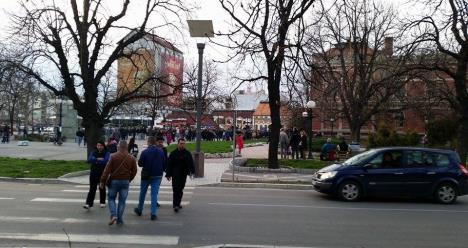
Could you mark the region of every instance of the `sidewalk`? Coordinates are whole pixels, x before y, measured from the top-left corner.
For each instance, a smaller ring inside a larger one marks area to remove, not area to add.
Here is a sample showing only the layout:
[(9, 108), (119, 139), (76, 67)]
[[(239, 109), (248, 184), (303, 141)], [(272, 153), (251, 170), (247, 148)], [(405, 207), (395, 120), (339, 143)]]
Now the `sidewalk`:
[[(19, 158), (58, 160), (84, 160), (86, 157), (86, 148), (82, 146), (80, 147), (75, 143), (68, 142), (60, 146), (55, 146), (51, 143), (45, 142), (30, 142), (28, 146), (17, 146), (17, 142), (13, 141), (8, 144), (0, 144), (0, 156), (14, 157)], [(312, 174), (286, 173), (255, 173), (234, 171), (234, 183), (241, 183), (246, 184), (250, 183), (273, 184), (277, 185), (281, 184), (296, 185), (310, 185)], [(204, 178), (187, 179), (187, 186), (215, 185), (232, 183), (232, 170), (230, 170), (231, 158), (205, 159)], [(268, 152), (268, 144), (242, 149), (242, 158), (267, 158)], [(60, 177), (58, 181), (62, 181), (80, 184), (89, 184), (89, 172), (84, 171), (77, 176), (69, 177)], [(140, 185), (140, 173), (141, 167), (139, 171), (131, 185)], [(146, 142), (138, 140), (137, 144), (142, 148), (146, 146)], [(163, 179), (162, 185), (172, 185), (167, 180)], [(47, 180), (42, 181), (47, 182)]]

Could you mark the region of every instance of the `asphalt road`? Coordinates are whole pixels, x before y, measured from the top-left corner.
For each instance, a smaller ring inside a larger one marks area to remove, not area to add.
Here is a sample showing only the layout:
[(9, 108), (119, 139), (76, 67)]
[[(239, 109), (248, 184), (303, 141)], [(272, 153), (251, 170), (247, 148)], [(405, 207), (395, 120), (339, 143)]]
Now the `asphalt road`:
[[(107, 225), (108, 217), (108, 209), (100, 209), (97, 205), (90, 211), (86, 211), (81, 207), (86, 193), (86, 187), (71, 185), (36, 185), (0, 182), (0, 247), (35, 247), (152, 247), (167, 246), (194, 247), (224, 244), (327, 247), (468, 247), (468, 236), (464, 233), (468, 227), (468, 197), (460, 197), (458, 204), (447, 206), (423, 200), (412, 201), (406, 200), (371, 200), (355, 203), (344, 203), (311, 191), (198, 187), (186, 189), (184, 209), (179, 213), (174, 213), (170, 207), (171, 196), (169, 188), (162, 188), (160, 201), (164, 204), (158, 211), (159, 220), (155, 222), (149, 221), (148, 206), (141, 218), (133, 214), (134, 203), (128, 205), (124, 219), (125, 225), (121, 227)], [(138, 189), (131, 189), (129, 200), (134, 201), (138, 198)]]

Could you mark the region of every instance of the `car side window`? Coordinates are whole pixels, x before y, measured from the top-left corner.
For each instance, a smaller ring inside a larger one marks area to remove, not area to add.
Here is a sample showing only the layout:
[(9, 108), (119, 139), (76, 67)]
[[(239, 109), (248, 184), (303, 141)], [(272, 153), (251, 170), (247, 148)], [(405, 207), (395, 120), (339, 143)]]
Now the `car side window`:
[(427, 166), (427, 155), (425, 152), (421, 151), (408, 151), (406, 154), (406, 161), (405, 165), (408, 167), (422, 167)]
[(434, 153), (432, 157), (433, 157), (434, 165), (438, 167), (448, 167), (450, 164), (450, 159), (448, 155), (439, 153)]
[(375, 157), (368, 163), (372, 165), (372, 168), (400, 168), (402, 164), (402, 160), (403, 154), (401, 151), (395, 150), (393, 151), (386, 151), (382, 152)]

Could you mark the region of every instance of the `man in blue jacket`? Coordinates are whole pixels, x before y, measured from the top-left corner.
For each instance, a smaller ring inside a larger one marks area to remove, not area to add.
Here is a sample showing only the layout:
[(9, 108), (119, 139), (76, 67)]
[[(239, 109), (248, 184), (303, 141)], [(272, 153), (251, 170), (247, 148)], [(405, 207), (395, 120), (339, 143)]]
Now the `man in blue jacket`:
[(151, 185), (151, 220), (157, 220), (157, 201), (158, 193), (162, 177), (164, 172), (166, 168), (166, 161), (165, 156), (162, 149), (156, 146), (156, 140), (154, 136), (150, 136), (147, 141), (148, 147), (141, 154), (138, 164), (142, 168), (141, 175), (141, 179), (139, 201), (138, 207), (135, 208), (134, 211), (138, 216), (141, 216), (143, 209), (146, 193), (149, 185)]

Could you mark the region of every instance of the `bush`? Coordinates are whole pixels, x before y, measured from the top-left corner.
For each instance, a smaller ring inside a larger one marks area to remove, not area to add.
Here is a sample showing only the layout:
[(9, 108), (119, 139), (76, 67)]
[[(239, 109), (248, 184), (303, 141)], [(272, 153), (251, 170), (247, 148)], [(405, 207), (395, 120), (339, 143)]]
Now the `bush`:
[(376, 133), (369, 135), (368, 142), (368, 147), (371, 148), (379, 147), (396, 146), (416, 146), (420, 144), (421, 138), (419, 134), (413, 131), (408, 131), (404, 134), (399, 134), (393, 130), (392, 130), (385, 125), (380, 125), (378, 128)]
[(441, 119), (428, 123), (427, 127), (427, 131), (428, 145), (431, 147), (450, 148), (454, 148), (456, 143), (456, 139), (458, 124), (455, 120), (451, 119)]

